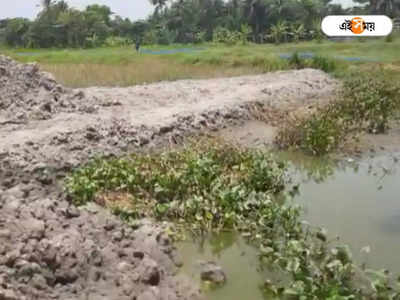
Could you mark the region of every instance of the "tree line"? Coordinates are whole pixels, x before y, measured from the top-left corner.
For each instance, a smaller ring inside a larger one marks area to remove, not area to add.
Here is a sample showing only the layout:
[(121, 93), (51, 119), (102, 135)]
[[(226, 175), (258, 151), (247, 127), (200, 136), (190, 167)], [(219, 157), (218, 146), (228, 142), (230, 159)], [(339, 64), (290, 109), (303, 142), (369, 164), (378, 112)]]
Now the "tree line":
[(41, 11), (34, 20), (19, 18), (0, 20), (0, 42), (12, 47), (46, 48), (51, 47), (81, 47), (116, 46), (127, 45), (139, 40), (144, 44), (197, 43), (212, 41), (231, 44), (250, 41), (257, 43), (295, 41), (310, 39), (318, 39), (323, 37), (320, 28), (320, 21), (325, 15), (373, 13), (385, 14), (391, 17), (399, 16), (400, 8), (400, 0), (354, 0), (362, 5), (344, 10), (341, 5), (331, 4), (329, 0), (149, 0), (155, 6), (154, 13), (146, 19), (134, 22), (129, 19), (114, 15), (109, 7), (104, 5), (88, 5), (84, 11), (69, 7), (67, 2), (62, 0), (43, 0)]

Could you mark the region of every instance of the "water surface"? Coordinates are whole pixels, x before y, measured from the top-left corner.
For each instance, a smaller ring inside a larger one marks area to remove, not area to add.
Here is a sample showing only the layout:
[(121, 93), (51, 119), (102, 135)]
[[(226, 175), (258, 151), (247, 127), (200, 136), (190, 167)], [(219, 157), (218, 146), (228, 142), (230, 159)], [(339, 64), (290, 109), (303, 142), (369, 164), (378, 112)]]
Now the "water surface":
[[(348, 244), (352, 250), (355, 261), (359, 264), (366, 263), (369, 268), (379, 269), (386, 268), (396, 274), (400, 274), (400, 260), (397, 255), (400, 251), (400, 175), (399, 166), (400, 154), (385, 154), (374, 157), (367, 157), (359, 161), (349, 159), (342, 161), (308, 157), (298, 153), (279, 153), (278, 158), (290, 162), (290, 175), (293, 179), (293, 185), (300, 184), (299, 193), (291, 200), (302, 205), (303, 209), (303, 219), (314, 226), (327, 228), (328, 236), (334, 241), (336, 235), (340, 237), (339, 243)], [(189, 241), (178, 244), (185, 262), (183, 272), (200, 282), (198, 262), (212, 260), (221, 265), (226, 272), (228, 280), (226, 285), (220, 288), (209, 290), (206, 294), (208, 300), (238, 300), (245, 299), (258, 300), (271, 299), (267, 295), (263, 294), (260, 287), (267, 278), (274, 275), (265, 270), (260, 271), (257, 254), (257, 250), (248, 244), (240, 235), (232, 233), (225, 233), (218, 236), (209, 237), (200, 242)], [(367, 246), (372, 250), (369, 255), (359, 250)]]

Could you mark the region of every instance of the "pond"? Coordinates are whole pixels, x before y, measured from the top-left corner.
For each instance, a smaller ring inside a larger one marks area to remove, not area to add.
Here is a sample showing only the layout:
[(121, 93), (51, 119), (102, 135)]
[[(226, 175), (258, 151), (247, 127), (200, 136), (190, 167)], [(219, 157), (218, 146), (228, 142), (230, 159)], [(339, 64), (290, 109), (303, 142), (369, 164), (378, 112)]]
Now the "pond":
[[(357, 162), (350, 159), (343, 161), (336, 161), (308, 157), (297, 153), (280, 153), (278, 157), (290, 162), (290, 172), (294, 179), (294, 184), (300, 183), (299, 191), (294, 197), (293, 201), (302, 205), (303, 209), (303, 218), (312, 225), (327, 228), (329, 238), (340, 237), (339, 243), (349, 244), (355, 260), (358, 264), (366, 263), (367, 267), (377, 269), (387, 268), (396, 274), (400, 274), (400, 262), (397, 257), (400, 250), (400, 177), (399, 165), (400, 153), (380, 155), (363, 159)], [(224, 233), (218, 236), (212, 236), (200, 241), (189, 240), (178, 245), (183, 256), (184, 266), (182, 271), (197, 281), (200, 282), (198, 262), (211, 260), (220, 264), (227, 274), (227, 283), (223, 287), (214, 289), (206, 289), (207, 300), (250, 299), (258, 300), (270, 299), (269, 295), (264, 295), (259, 287), (273, 274), (265, 270), (261, 272), (256, 249), (247, 244), (245, 240), (237, 234), (231, 233)], [(370, 249), (370, 254), (359, 251), (367, 245)]]
[[(400, 252), (400, 177), (399, 162), (400, 154), (385, 154), (357, 162), (331, 163), (324, 161), (306, 159), (297, 155), (288, 158), (294, 161), (294, 173), (298, 180), (303, 182), (300, 186), (299, 193), (295, 198), (297, 202), (301, 204), (304, 210), (304, 217), (310, 224), (325, 227), (331, 236), (338, 235), (343, 243), (349, 244), (357, 261), (362, 262), (366, 261), (367, 265), (373, 268), (386, 268), (395, 272), (400, 273), (400, 262), (397, 257)], [(359, 251), (366, 246), (370, 247), (371, 253), (367, 256)]]

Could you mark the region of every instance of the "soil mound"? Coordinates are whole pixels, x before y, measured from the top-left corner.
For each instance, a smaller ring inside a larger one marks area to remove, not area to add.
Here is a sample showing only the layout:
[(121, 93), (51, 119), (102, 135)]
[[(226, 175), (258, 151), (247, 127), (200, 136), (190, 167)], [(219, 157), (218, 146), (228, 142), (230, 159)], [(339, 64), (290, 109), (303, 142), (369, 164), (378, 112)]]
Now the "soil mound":
[(91, 98), (85, 97), (84, 91), (75, 91), (68, 89), (57, 83), (57, 82), (51, 74), (44, 72), (40, 72), (38, 65), (34, 63), (28, 64), (22, 64), (0, 54), (0, 124), (9, 123), (22, 123), (28, 120), (41, 120), (50, 119), (55, 113), (62, 112), (77, 112), (92, 113), (96, 112), (99, 104), (95, 98)]

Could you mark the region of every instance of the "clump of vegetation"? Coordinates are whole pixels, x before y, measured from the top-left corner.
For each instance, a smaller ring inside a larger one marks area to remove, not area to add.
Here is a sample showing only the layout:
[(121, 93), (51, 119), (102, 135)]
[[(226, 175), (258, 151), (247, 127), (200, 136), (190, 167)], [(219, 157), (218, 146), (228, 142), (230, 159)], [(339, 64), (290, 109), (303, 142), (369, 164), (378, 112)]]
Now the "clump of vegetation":
[[(132, 204), (133, 215), (140, 215), (144, 213), (148, 216), (160, 219), (167, 219), (192, 224), (193, 230), (200, 229), (212, 229), (233, 228), (240, 225), (240, 219), (245, 215), (251, 214), (253, 205), (244, 203), (243, 199), (254, 193), (276, 194), (284, 189), (284, 167), (273, 160), (265, 153), (241, 150), (215, 144), (205, 146), (199, 144), (197, 149), (190, 147), (180, 151), (176, 151), (155, 155), (134, 155), (129, 158), (125, 158), (113, 160), (98, 160), (81, 169), (77, 170), (67, 181), (67, 190), (76, 204), (82, 204), (94, 200), (96, 196), (108, 191), (127, 192), (134, 197)], [(254, 200), (254, 205), (263, 205), (262, 201)]]
[(306, 67), (306, 60), (300, 57), (299, 53), (297, 52), (295, 52), (289, 59), (289, 65), (297, 69), (301, 69)]
[(251, 28), (247, 25), (242, 25), (241, 27), (241, 31), (232, 31), (224, 27), (218, 27), (214, 30), (213, 35), (213, 42), (216, 43), (220, 43), (228, 45), (235, 45), (240, 43), (244, 45), (247, 44), (249, 35), (251, 34)]
[(372, 277), (355, 266), (347, 246), (330, 246), (324, 230), (316, 230), (300, 222), (300, 209), (280, 197), (287, 182), (285, 165), (278, 162), (266, 152), (240, 149), (227, 145), (214, 142), (208, 143), (200, 142), (182, 149), (159, 154), (145, 155), (136, 154), (127, 158), (107, 160), (97, 160), (71, 174), (66, 181), (66, 189), (72, 200), (77, 204), (84, 204), (89, 201), (99, 201), (104, 204), (112, 203), (111, 208), (128, 222), (140, 217), (147, 216), (160, 220), (174, 221), (195, 232), (226, 230), (238, 230), (253, 244), (259, 248), (261, 266), (267, 265), (287, 279), (282, 282), (268, 280), (263, 288), (275, 297), (290, 297), (298, 299), (394, 299), (400, 296), (398, 292), (392, 289), (387, 272), (380, 273), (371, 271)]
[(343, 91), (339, 97), (339, 100), (332, 102), (326, 106), (318, 109), (309, 115), (289, 120), (288, 125), (280, 130), (276, 141), (278, 145), (285, 148), (294, 146), (315, 155), (321, 155), (336, 149), (340, 143), (353, 134), (363, 131), (367, 131), (371, 133), (385, 133), (389, 126), (390, 122), (398, 113), (400, 109), (400, 86), (388, 80), (369, 76), (356, 76), (356, 79), (347, 79), (344, 83)]
[(289, 64), (291, 67), (296, 69), (311, 68), (319, 69), (324, 71), (330, 73), (335, 71), (337, 67), (337, 64), (335, 60), (322, 56), (313, 56), (309, 58), (304, 58), (297, 52), (294, 53), (294, 54), (290, 56), (289, 60)]
[(337, 62), (334, 60), (323, 56), (317, 55), (318, 56), (314, 56), (311, 61), (311, 67), (314, 68), (322, 70), (325, 72), (330, 73), (334, 72), (337, 68)]
[(385, 133), (389, 126), (389, 122), (397, 113), (400, 108), (400, 86), (395, 82), (382, 78), (377, 79), (371, 76), (357, 76), (355, 79), (347, 80), (344, 87), (345, 91), (343, 97), (349, 100), (343, 102), (338, 113), (342, 113), (346, 117), (346, 121), (350, 126), (367, 130), (372, 133)]

